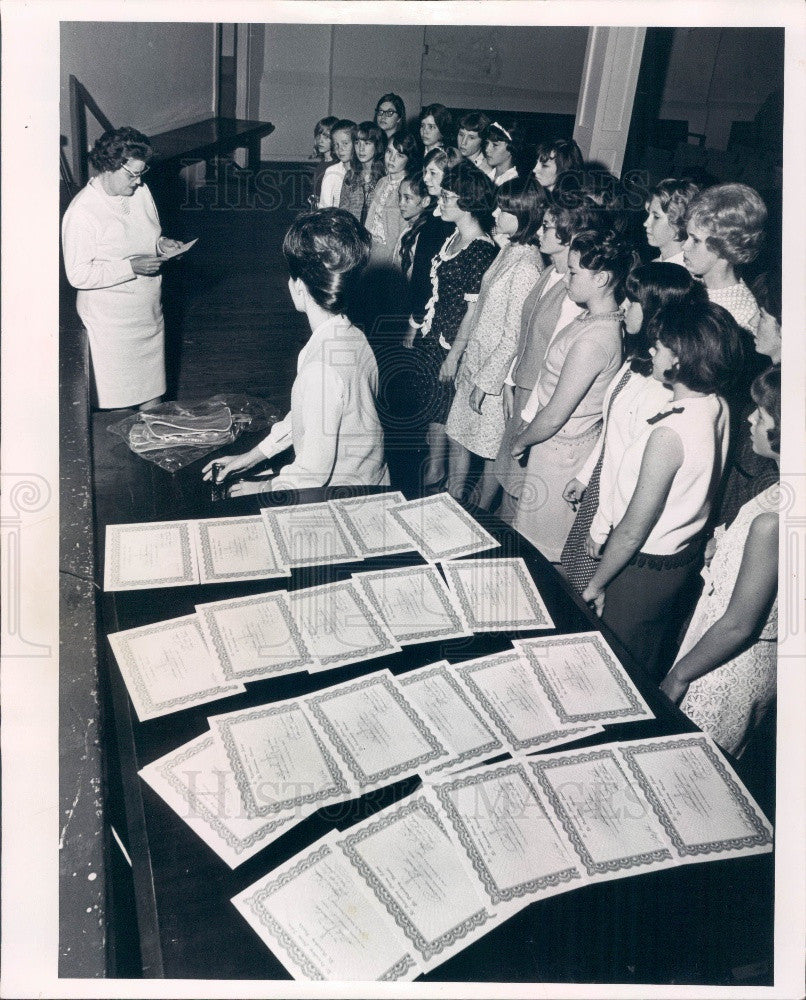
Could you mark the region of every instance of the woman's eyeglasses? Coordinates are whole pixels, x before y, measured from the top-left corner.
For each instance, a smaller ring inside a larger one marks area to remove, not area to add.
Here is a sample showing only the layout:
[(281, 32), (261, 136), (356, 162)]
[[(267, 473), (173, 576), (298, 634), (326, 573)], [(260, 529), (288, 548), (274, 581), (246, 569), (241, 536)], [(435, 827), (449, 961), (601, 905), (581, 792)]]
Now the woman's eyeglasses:
[(140, 172), (131, 171), (124, 163), (121, 168), (133, 179), (139, 179), (151, 169), (147, 164)]
[(443, 203), (447, 204), (454, 201), (458, 201), (459, 197), (457, 194), (451, 192), (445, 191), (441, 191), (438, 200)]
[(395, 116), (397, 113), (393, 107), (388, 109), (379, 109), (376, 114), (376, 117), (381, 117), (385, 118)]

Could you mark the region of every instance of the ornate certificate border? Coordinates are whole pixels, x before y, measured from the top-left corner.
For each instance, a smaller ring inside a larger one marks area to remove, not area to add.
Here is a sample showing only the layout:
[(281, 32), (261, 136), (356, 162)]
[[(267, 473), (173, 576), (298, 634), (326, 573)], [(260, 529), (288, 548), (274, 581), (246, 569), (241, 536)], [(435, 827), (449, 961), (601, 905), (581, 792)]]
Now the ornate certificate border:
[[(269, 535), (275, 546), (282, 564), (289, 567), (301, 567), (363, 561), (363, 557), (354, 547), (342, 524), (327, 502), (279, 508), (263, 508), (261, 514), (267, 527)], [(280, 523), (281, 519), (303, 519), (314, 508), (318, 515), (324, 515), (330, 519), (334, 534), (340, 541), (344, 550), (343, 554), (334, 554), (324, 555), (318, 552), (306, 558), (295, 556), (289, 551)]]
[[(389, 514), (398, 522), (402, 529), (414, 542), (418, 549), (429, 562), (436, 563), (499, 547), (500, 543), (480, 525), (454, 500), (447, 494), (436, 495), (413, 501), (389, 510)], [(471, 531), (476, 540), (466, 545), (438, 552), (432, 549), (420, 531), (408, 521), (408, 517), (429, 506), (448, 507)]]
[[(195, 521), (198, 541), (198, 558), (203, 570), (202, 583), (210, 583), (257, 579), (267, 579), (290, 576), (290, 569), (281, 563), (276, 547), (267, 529), (266, 522), (260, 515), (209, 519)], [(241, 571), (226, 573), (216, 572), (213, 566), (210, 541), (210, 529), (226, 523), (228, 527), (243, 524), (259, 524), (263, 530), (268, 548), (273, 558), (273, 566), (269, 568), (261, 568), (249, 571)]]
[[(418, 768), (448, 753), (405, 697), (390, 675), (376, 674), (305, 697), (304, 702), (332, 743), (362, 790), (380, 783), (390, 783), (402, 777), (416, 772)], [(371, 774), (366, 773), (354, 755), (339, 734), (324, 709), (327, 702), (373, 686), (380, 686), (398, 706), (431, 749), (415, 757)]]
[(398, 491), (390, 493), (340, 499), (328, 501), (338, 519), (339, 518), (348, 533), (355, 548), (361, 553), (363, 558), (371, 558), (376, 556), (400, 553), (417, 550), (412, 542), (406, 542), (395, 544), (388, 543), (378, 547), (369, 546), (361, 535), (358, 526), (352, 516), (351, 508), (364, 506), (368, 504), (382, 508), (387, 514), (391, 506), (405, 504), (405, 497)]
[[(195, 549), (191, 542), (190, 526), (188, 521), (164, 521), (129, 524), (117, 524), (107, 525), (105, 546), (106, 558), (110, 560), (108, 577), (105, 581), (105, 590), (109, 591), (127, 589), (149, 589), (180, 585), (193, 585), (199, 582), (198, 572), (195, 558)], [(157, 580), (151, 577), (122, 582), (121, 578), (120, 555), (120, 536), (125, 533), (139, 533), (167, 528), (176, 531), (179, 536), (183, 570), (181, 575), (161, 578)]]
[[(473, 631), (491, 631), (541, 629), (554, 629), (555, 625), (545, 606), (534, 582), (522, 558), (518, 557), (509, 558), (460, 561), (456, 562), (444, 561), (442, 567), (452, 591), (459, 601), (465, 616)], [(493, 623), (478, 620), (474, 614), (468, 595), (468, 590), (462, 578), (464, 569), (483, 568), (487, 565), (501, 567), (505, 566), (511, 569), (532, 612), (534, 619), (514, 619), (500, 620)]]

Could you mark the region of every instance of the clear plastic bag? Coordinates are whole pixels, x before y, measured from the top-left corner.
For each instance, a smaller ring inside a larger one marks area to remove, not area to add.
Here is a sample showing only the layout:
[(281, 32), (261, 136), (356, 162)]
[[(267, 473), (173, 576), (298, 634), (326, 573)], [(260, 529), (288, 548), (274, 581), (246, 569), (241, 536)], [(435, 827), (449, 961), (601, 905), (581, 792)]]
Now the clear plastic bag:
[(240, 394), (220, 394), (206, 400), (191, 402), (166, 402), (151, 410), (131, 415), (107, 428), (109, 432), (118, 435), (134, 453), (169, 472), (174, 472), (232, 442), (244, 431), (257, 432), (265, 431), (279, 418), (264, 400)]

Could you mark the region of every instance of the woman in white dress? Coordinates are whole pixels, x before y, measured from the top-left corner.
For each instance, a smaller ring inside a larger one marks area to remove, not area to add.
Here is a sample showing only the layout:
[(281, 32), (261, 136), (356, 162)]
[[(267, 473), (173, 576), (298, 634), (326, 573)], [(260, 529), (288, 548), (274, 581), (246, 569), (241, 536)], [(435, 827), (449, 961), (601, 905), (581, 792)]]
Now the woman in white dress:
[(98, 172), (74, 198), (66, 211), (62, 225), (63, 254), (68, 281), (78, 290), (77, 311), (87, 331), (94, 379), (94, 401), (102, 410), (138, 406), (142, 411), (157, 406), (166, 390), (164, 324), (161, 301), (160, 255), (180, 246), (180, 242), (162, 237), (159, 218), (152, 196), (142, 180), (152, 153), (149, 138), (131, 127), (104, 132), (90, 152), (90, 161)]
[[(778, 539), (778, 486), (776, 482), (744, 505), (728, 530), (717, 529), (716, 551), (709, 567), (703, 571), (705, 586), (676, 661), (661, 684), (661, 690), (726, 751), (740, 756), (754, 728), (760, 723), (774, 700), (776, 687)], [(758, 454), (779, 461), (780, 441), (780, 366), (773, 366), (754, 381), (751, 392), (756, 408), (750, 417), (753, 450)]]
[[(325, 209), (297, 217), (284, 238), (283, 252), (290, 275), (288, 286), (296, 310), (305, 314), (312, 334), (298, 357), (297, 375), (291, 390), (291, 408), (286, 417), (274, 424), (268, 436), (248, 452), (210, 461), (203, 469), (203, 479), (211, 480), (214, 473), (219, 484), (292, 447), (295, 459), (270, 481), (269, 490), (299, 489), (335, 486), (381, 486), (390, 483), (384, 455), (384, 436), (376, 408), (378, 367), (366, 337), (343, 313), (349, 298), (355, 294), (355, 281), (369, 258), (370, 236), (351, 214), (341, 209)], [(231, 496), (259, 491), (255, 484), (237, 483), (228, 491)]]

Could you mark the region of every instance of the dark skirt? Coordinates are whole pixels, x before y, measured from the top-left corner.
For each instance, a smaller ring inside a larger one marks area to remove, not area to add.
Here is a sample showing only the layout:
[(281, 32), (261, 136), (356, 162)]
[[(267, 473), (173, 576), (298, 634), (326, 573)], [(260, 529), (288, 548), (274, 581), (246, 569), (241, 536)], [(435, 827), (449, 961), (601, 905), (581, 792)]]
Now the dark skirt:
[(704, 539), (696, 539), (678, 553), (664, 557), (638, 552), (605, 589), (603, 622), (610, 628), (650, 679), (659, 685), (673, 661), (677, 650), (676, 640), (680, 626), (688, 611), (684, 604), (691, 591), (690, 584), (702, 566)]
[(580, 594), (584, 591), (598, 566), (598, 561), (589, 557), (585, 550), (585, 543), (592, 523), (598, 508), (599, 498), (599, 485), (602, 462), (601, 455), (586, 488), (585, 493), (562, 551), (560, 562), (569, 581)]
[(424, 424), (445, 424), (455, 395), (453, 382), (442, 383), (439, 378), (439, 371), (448, 353), (441, 345), (436, 337), (431, 334), (424, 337), (417, 335), (413, 349), (415, 353), (414, 392), (413, 404), (416, 409), (419, 421)]

